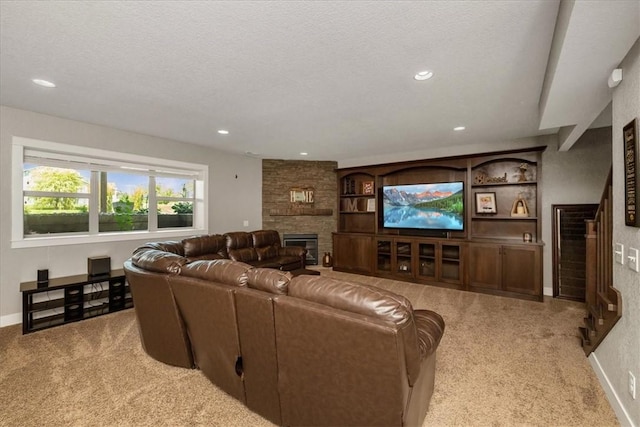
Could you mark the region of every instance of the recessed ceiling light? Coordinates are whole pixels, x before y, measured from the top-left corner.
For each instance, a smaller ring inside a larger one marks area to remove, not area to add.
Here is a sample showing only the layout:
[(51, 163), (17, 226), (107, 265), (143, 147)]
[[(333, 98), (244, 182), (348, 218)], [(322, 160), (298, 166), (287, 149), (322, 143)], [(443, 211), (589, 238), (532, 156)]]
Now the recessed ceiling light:
[(467, 129), (463, 126), (459, 126), (452, 129), (455, 131), (461, 131)]
[(32, 79), (32, 81), (33, 83), (43, 87), (50, 88), (55, 88), (56, 86), (55, 84), (49, 81), (41, 79)]
[(416, 74), (414, 77), (415, 80), (422, 81), (430, 79), (432, 76), (433, 78), (433, 73), (432, 71), (424, 70), (426, 71), (422, 71)]
[(229, 131), (227, 130), (221, 129), (217, 131), (220, 134), (225, 135), (229, 134)]
[(309, 154), (306, 152), (300, 152), (300, 155), (302, 156), (306, 156)]

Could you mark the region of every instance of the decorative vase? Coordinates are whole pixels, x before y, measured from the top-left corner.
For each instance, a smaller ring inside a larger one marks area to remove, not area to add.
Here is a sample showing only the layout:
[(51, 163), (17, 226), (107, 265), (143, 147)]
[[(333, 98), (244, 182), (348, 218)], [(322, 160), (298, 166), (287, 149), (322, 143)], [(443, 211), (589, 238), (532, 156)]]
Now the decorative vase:
[(322, 263), (323, 267), (332, 267), (332, 257), (330, 253), (331, 252), (325, 252)]

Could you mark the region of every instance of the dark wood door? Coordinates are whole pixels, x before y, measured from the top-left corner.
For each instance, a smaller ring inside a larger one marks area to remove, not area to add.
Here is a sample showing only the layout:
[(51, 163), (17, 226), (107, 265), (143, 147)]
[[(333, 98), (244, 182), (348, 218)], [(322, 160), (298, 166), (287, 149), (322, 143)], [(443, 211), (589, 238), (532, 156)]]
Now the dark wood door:
[(573, 205), (552, 205), (553, 219), (553, 296), (579, 301), (585, 301), (585, 275), (586, 227), (585, 220), (594, 218), (598, 205), (592, 204), (577, 204)]

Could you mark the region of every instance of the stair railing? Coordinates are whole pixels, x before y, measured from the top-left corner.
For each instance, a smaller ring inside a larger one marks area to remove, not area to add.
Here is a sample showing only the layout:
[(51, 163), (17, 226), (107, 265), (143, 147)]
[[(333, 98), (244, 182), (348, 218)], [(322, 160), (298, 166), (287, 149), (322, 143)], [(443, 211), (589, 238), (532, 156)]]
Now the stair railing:
[(622, 316), (622, 305), (621, 294), (613, 286), (613, 261), (612, 238), (613, 231), (612, 182), (612, 170), (610, 169), (605, 188), (594, 220), (586, 220), (586, 270), (585, 274), (586, 290), (585, 298), (587, 315), (584, 319), (584, 326), (579, 327), (583, 350), (587, 356), (596, 349), (600, 343)]

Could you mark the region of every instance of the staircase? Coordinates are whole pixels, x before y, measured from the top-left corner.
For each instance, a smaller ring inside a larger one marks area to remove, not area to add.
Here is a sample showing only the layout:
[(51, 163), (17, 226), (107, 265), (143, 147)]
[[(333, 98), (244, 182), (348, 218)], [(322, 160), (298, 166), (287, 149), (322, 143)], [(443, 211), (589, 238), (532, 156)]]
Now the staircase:
[(583, 350), (587, 356), (596, 349), (599, 344), (622, 316), (622, 302), (620, 293), (613, 286), (613, 261), (612, 238), (613, 225), (612, 216), (612, 171), (610, 170), (607, 181), (595, 219), (586, 221), (586, 293), (585, 297), (587, 311), (583, 326), (579, 327)]

